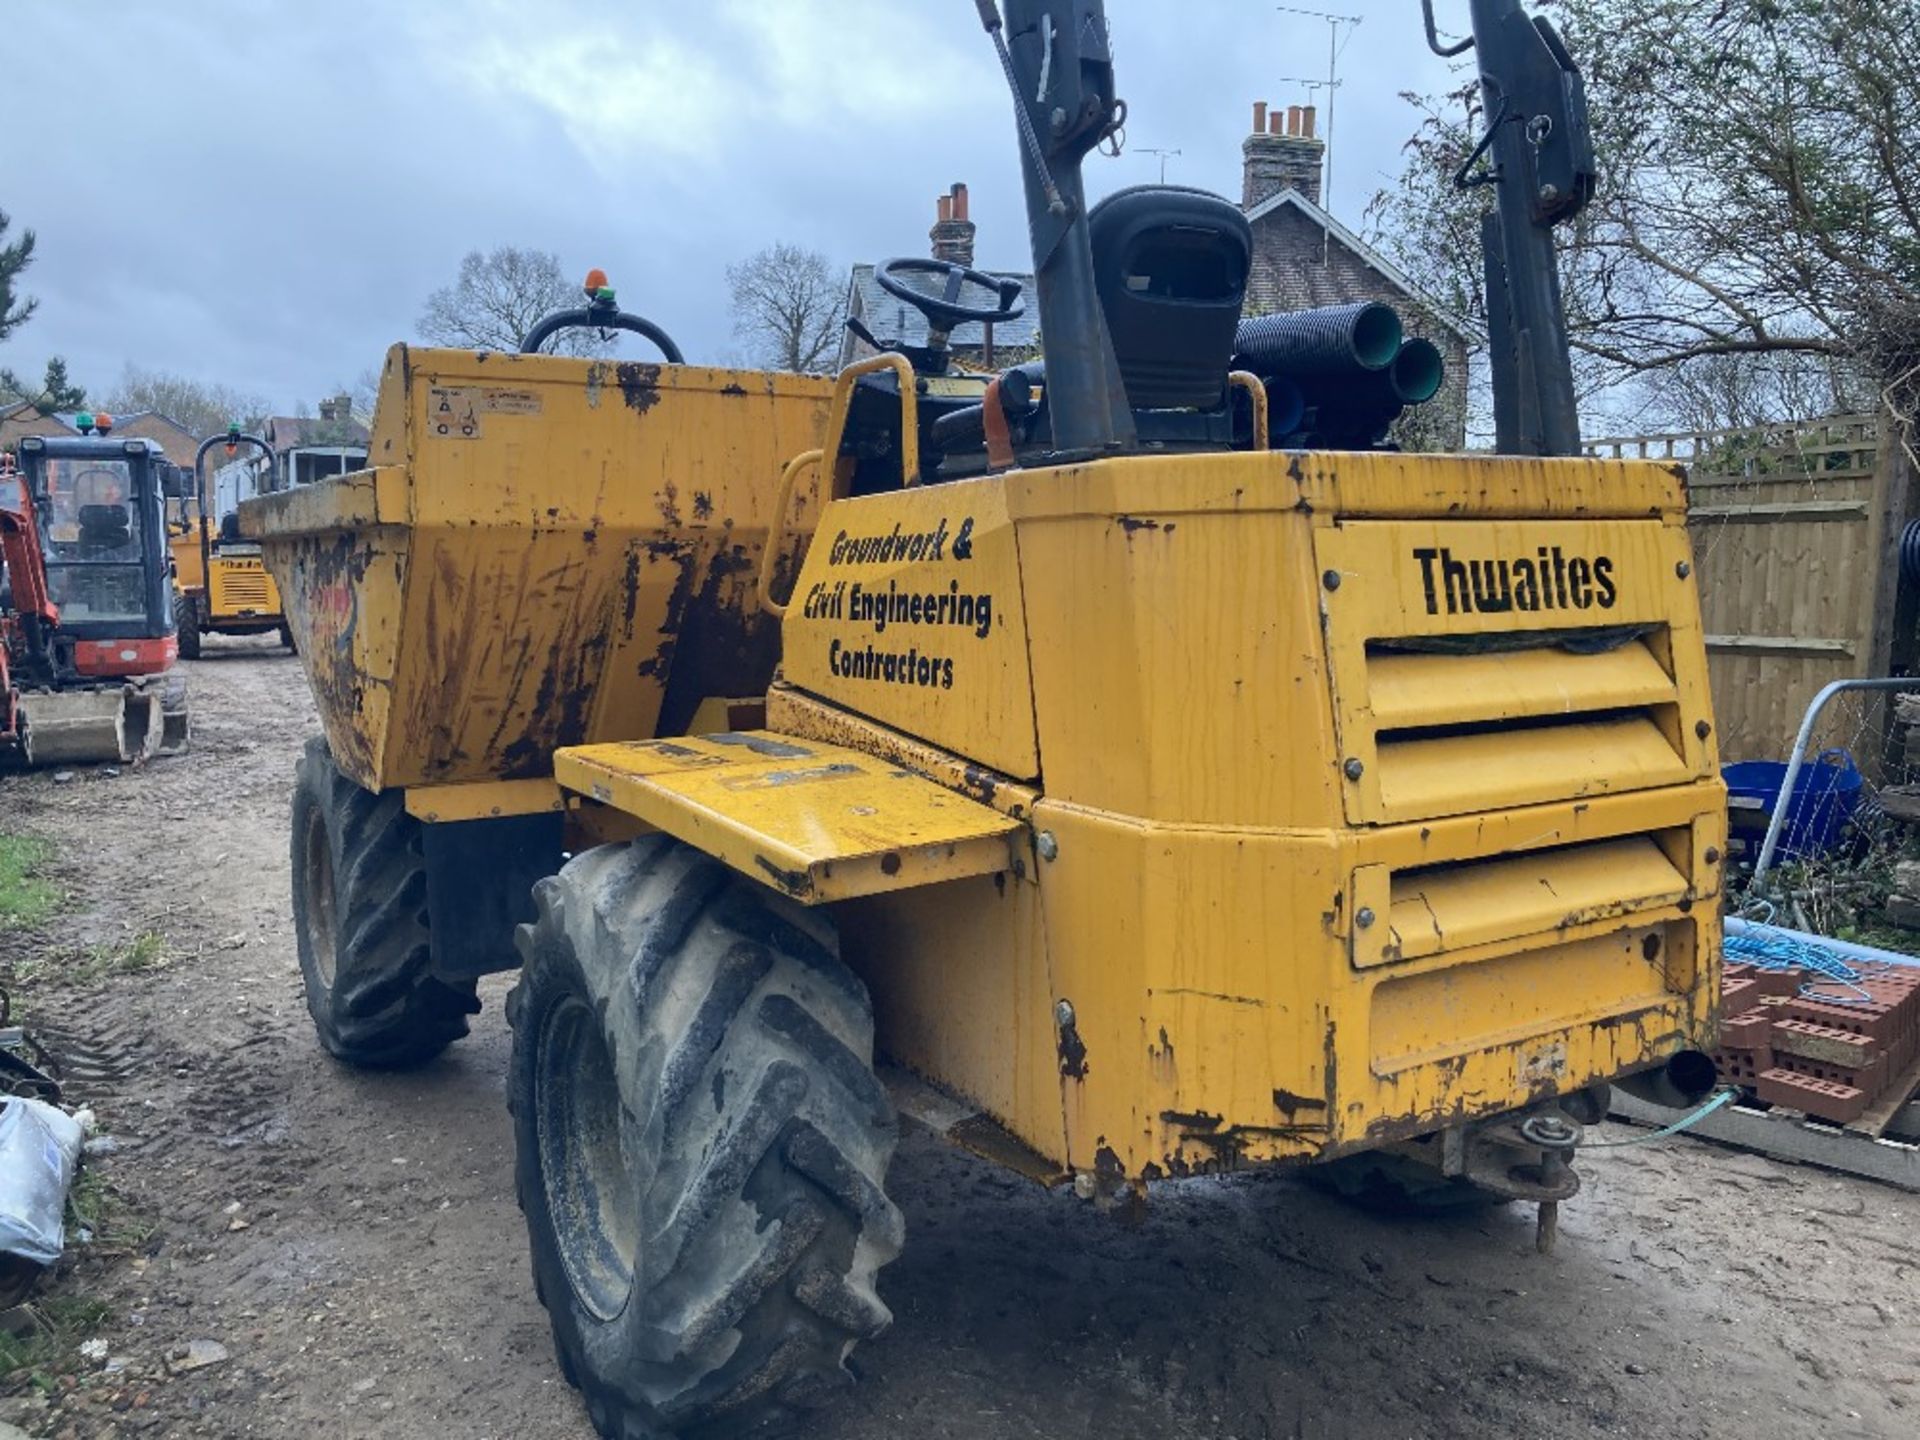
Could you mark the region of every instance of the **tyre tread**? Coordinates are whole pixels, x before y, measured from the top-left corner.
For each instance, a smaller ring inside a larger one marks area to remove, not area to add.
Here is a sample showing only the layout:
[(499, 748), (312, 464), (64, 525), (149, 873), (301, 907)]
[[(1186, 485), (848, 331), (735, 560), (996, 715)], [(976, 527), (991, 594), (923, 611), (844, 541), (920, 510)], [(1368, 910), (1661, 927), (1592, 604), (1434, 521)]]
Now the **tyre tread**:
[[(793, 1421), (805, 1397), (823, 1397), (850, 1380), (842, 1361), (854, 1342), (880, 1334), (892, 1319), (872, 1280), (901, 1249), (905, 1225), (883, 1187), (898, 1122), (871, 1065), (873, 1018), (865, 987), (839, 960), (824, 922), (711, 858), (664, 836), (586, 851), (535, 890), (537, 918), (515, 935), (525, 966), (506, 1010), (517, 1041), (511, 1086), (518, 1142), (517, 1192), (535, 1235), (534, 1264), (570, 1378), (585, 1392), (600, 1435), (760, 1435)], [(582, 986), (599, 1011), (629, 1120), (644, 1147), (642, 1268), (627, 1308), (650, 1338), (619, 1373), (600, 1373), (578, 1336), (587, 1323), (549, 1241), (537, 1231), (547, 1212), (532, 1118), (530, 1040), (555, 986)]]
[[(309, 1009), (324, 1047), (338, 1059), (364, 1068), (403, 1068), (423, 1063), (469, 1032), (467, 1017), (481, 1008), (474, 982), (448, 982), (433, 974), (425, 864), (418, 833), (420, 822), (406, 813), (402, 791), (369, 793), (347, 778), (334, 763), (322, 737), (310, 739), (296, 769), (293, 882), (297, 890), (302, 880), (300, 815), (308, 805), (319, 807), (334, 855), (337, 939), (333, 985), (326, 985), (311, 961), (309, 937), (302, 931), (299, 941)], [(304, 912), (304, 902), (296, 895), (296, 912)]]

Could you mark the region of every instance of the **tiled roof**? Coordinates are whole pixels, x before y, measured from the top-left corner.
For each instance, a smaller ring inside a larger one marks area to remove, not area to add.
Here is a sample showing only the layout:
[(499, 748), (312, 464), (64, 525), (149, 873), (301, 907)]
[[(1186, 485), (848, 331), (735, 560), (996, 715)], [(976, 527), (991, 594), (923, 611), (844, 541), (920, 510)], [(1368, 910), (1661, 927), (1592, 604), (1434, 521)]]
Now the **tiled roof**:
[(344, 421), (305, 417), (274, 416), (266, 422), (265, 436), (278, 450), (309, 444), (327, 446), (364, 447), (371, 441), (368, 428), (356, 420)]

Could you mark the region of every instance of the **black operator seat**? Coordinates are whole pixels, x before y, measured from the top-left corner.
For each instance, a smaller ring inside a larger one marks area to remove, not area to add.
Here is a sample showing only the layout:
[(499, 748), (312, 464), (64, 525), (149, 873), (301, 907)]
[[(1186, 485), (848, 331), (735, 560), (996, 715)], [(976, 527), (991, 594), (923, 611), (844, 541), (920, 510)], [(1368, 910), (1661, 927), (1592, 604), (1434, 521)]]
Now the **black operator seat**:
[(1251, 228), (1240, 209), (1220, 196), (1188, 186), (1144, 185), (1116, 191), (1091, 208), (1088, 218), (1095, 282), (1131, 409), (1217, 409), (1221, 406), (1248, 279), (1251, 256)]

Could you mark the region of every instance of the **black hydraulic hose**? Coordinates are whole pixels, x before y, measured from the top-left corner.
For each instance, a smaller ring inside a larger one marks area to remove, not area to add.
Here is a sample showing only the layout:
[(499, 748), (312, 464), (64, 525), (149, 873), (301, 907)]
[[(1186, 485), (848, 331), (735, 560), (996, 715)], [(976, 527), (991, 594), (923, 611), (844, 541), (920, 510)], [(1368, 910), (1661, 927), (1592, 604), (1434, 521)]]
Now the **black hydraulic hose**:
[(1393, 362), (1401, 347), (1402, 327), (1398, 313), (1378, 301), (1262, 316), (1240, 322), (1235, 335), (1235, 367), (1265, 376), (1313, 377), (1383, 370)]
[(569, 328), (596, 328), (624, 330), (642, 335), (658, 348), (669, 364), (685, 364), (684, 356), (675, 342), (658, 326), (642, 317), (625, 312), (608, 312), (589, 307), (553, 312), (542, 319), (522, 338), (519, 349), (522, 354), (537, 353), (542, 345), (558, 331)]

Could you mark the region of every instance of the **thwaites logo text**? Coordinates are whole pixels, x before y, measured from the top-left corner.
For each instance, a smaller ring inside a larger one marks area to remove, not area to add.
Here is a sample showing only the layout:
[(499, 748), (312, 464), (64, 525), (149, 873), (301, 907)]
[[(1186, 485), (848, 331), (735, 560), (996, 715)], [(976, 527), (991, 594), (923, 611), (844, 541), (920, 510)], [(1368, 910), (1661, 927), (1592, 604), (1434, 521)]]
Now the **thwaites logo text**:
[(1420, 568), (1426, 611), (1429, 615), (1484, 614), (1612, 609), (1618, 598), (1612, 557), (1568, 554), (1560, 546), (1541, 546), (1533, 556), (1513, 558), (1459, 558), (1447, 547), (1416, 547), (1411, 553)]

